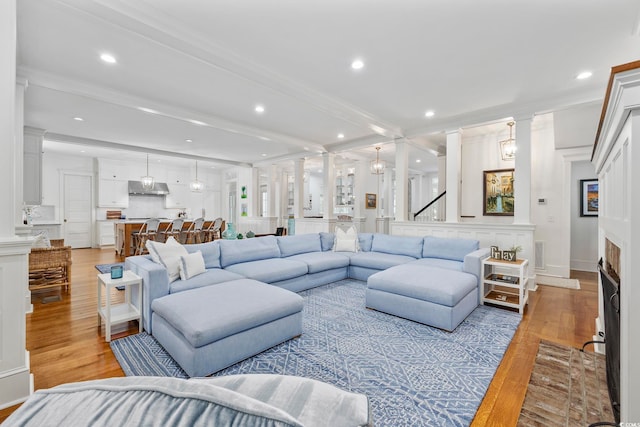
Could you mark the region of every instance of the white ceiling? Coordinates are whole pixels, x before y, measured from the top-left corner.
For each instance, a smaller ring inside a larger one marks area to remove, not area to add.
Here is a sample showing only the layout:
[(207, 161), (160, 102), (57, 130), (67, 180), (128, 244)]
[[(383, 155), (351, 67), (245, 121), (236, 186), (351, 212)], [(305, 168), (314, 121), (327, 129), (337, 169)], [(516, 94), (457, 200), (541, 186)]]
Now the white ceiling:
[[(358, 160), (375, 158), (374, 144), (384, 143), (381, 156), (393, 163), (394, 138), (408, 138), (416, 170), (435, 170), (434, 152), (443, 151), (444, 131), (549, 111), (604, 98), (610, 67), (640, 59), (640, 3), (636, 0), (457, 0), (305, 0), (19, 0), (18, 5), (18, 77), (29, 81), (25, 97), (25, 125), (46, 129), (49, 149), (62, 151), (81, 144), (92, 147), (91, 154), (115, 148), (201, 159), (216, 165), (252, 164), (261, 165), (303, 157), (313, 158), (327, 151)], [(117, 64), (106, 64), (98, 58), (105, 51), (116, 57)], [(366, 67), (356, 72), (349, 66), (356, 57), (363, 60)], [(594, 73), (589, 80), (576, 80), (576, 75), (585, 69)], [(253, 110), (258, 103), (266, 109), (262, 115)], [(427, 109), (436, 112), (432, 118), (424, 117)], [(141, 107), (156, 110), (156, 114), (140, 111)]]

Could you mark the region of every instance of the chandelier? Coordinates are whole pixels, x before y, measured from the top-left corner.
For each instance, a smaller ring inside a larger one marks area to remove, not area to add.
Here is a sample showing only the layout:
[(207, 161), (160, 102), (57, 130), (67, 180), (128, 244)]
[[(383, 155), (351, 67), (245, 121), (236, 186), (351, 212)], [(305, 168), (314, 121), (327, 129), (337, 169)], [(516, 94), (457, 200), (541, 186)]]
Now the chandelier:
[(195, 171), (196, 173), (195, 180), (190, 183), (190, 188), (192, 192), (201, 192), (204, 186), (202, 182), (198, 180), (198, 164), (196, 159), (195, 167), (196, 165)]
[(512, 136), (512, 132), (515, 122), (511, 121), (506, 124), (509, 126), (509, 138), (505, 140), (499, 142), (501, 152), (502, 160), (515, 160), (515, 154), (517, 149), (515, 140)]
[(377, 145), (376, 150), (376, 159), (371, 161), (370, 164), (370, 169), (372, 174), (380, 175), (384, 172), (386, 165), (385, 161), (379, 159), (379, 152), (381, 147)]
[(146, 176), (141, 177), (141, 179), (142, 185), (144, 189), (149, 190), (153, 188), (154, 184), (154, 179), (153, 177), (149, 175), (149, 156), (147, 153), (146, 158)]

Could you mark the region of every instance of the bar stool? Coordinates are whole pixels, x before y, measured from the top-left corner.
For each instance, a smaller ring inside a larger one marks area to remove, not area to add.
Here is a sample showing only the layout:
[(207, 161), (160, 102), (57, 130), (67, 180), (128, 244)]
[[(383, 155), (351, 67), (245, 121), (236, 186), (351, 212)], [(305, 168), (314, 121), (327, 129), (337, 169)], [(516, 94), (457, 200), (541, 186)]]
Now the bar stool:
[(205, 235), (205, 242), (209, 242), (216, 239), (221, 239), (221, 228), (223, 220), (221, 217), (215, 219), (204, 233)]
[(169, 237), (174, 236), (175, 240), (181, 243), (182, 227), (183, 229), (184, 219), (180, 218), (172, 220), (172, 222), (168, 224), (166, 228), (159, 233), (162, 237), (165, 242)]
[(146, 221), (138, 232), (132, 233), (135, 250), (134, 255), (141, 255), (147, 252), (145, 247), (147, 240), (157, 240), (159, 224), (160, 224), (160, 220), (156, 218), (151, 218)]
[(202, 238), (204, 222), (205, 222), (204, 218), (197, 218), (191, 223), (185, 234), (186, 234), (185, 242), (186, 244), (193, 243), (204, 243)]

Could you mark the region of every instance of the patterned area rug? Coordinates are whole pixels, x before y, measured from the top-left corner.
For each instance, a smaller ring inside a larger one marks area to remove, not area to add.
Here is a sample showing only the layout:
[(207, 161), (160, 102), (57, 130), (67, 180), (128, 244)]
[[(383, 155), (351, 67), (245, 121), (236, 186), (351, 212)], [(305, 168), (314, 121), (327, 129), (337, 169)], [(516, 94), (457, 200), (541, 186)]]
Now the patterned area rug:
[(588, 352), (581, 352), (577, 349), (541, 340), (534, 367), (518, 422), (518, 426), (586, 426), (592, 423), (607, 421), (614, 421), (609, 399), (606, 382), (605, 361), (604, 355)]
[[(291, 340), (219, 372), (215, 376), (248, 373), (274, 373), (308, 377), (334, 384), (343, 389), (366, 394), (370, 398), (375, 426), (469, 426), (520, 321), (519, 314), (497, 308), (480, 306), (452, 333), (368, 309), (364, 306), (366, 283), (357, 281), (345, 280), (299, 293), (305, 300), (303, 319), (304, 334), (299, 338)], [(153, 375), (187, 377), (153, 337), (143, 333), (112, 341), (111, 346), (126, 375)]]

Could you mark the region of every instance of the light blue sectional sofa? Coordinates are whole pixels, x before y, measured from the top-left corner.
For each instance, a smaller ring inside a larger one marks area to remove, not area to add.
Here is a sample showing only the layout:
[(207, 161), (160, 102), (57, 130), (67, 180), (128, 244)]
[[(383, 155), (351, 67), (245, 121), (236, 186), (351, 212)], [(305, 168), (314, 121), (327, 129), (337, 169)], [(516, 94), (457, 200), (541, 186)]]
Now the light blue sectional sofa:
[[(126, 258), (125, 267), (142, 277), (143, 289), (142, 313), (144, 330), (153, 335), (152, 312), (153, 302), (157, 299), (171, 294), (245, 278), (252, 279), (292, 291), (297, 292), (349, 278), (365, 281), (375, 274), (396, 266), (409, 265), (429, 267), (430, 274), (413, 278), (417, 286), (430, 281), (429, 277), (443, 269), (473, 275), (477, 286), (471, 291), (473, 296), (471, 305), (475, 308), (480, 300), (480, 280), (481, 260), (489, 255), (488, 248), (479, 249), (479, 243), (474, 240), (449, 238), (392, 236), (384, 234), (358, 233), (359, 248), (357, 252), (333, 252), (334, 233), (314, 233), (291, 236), (269, 236), (240, 240), (218, 240), (204, 244), (184, 245), (190, 254), (200, 250), (203, 255), (206, 272), (187, 280), (176, 280), (170, 284), (165, 266), (155, 262), (147, 255)], [(457, 281), (439, 284), (436, 276), (431, 286), (439, 288), (444, 292), (457, 287)], [(402, 276), (402, 268), (393, 273)], [(469, 277), (460, 273), (457, 278)], [(427, 323), (426, 319), (423, 315), (422, 322)]]

